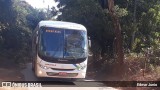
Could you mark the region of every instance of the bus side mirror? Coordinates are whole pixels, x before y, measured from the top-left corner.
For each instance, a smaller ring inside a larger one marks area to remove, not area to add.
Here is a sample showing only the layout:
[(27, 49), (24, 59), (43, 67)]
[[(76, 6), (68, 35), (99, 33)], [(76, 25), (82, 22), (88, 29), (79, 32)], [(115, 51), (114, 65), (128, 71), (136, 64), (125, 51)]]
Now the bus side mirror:
[(91, 50), (91, 40), (89, 36), (88, 38), (88, 48), (89, 52), (88, 50), (88, 56), (92, 56), (93, 54)]
[(88, 38), (88, 45), (90, 49), (91, 47), (91, 41), (89, 36)]

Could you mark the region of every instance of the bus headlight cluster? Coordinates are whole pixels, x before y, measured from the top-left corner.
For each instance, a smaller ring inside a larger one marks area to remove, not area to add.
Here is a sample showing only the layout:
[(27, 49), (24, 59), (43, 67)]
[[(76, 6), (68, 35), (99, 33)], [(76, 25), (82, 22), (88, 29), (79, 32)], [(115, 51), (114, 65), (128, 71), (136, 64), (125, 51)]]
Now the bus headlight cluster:
[(79, 64), (78, 66), (77, 64), (77, 69), (80, 70), (82, 70), (86, 68), (86, 65), (84, 64)]
[(40, 67), (46, 70), (50, 68), (45, 66), (44, 66), (40, 64), (39, 65)]
[(82, 70), (86, 68), (85, 66), (82, 66), (81, 69)]

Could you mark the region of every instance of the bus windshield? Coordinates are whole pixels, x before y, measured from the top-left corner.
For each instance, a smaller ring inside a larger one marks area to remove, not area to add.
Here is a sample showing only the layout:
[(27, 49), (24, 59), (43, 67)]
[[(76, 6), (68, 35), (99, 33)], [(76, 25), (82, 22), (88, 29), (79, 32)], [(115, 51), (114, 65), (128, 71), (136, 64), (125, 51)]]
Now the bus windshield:
[(44, 27), (46, 28), (41, 28), (40, 32), (39, 47), (39, 53), (46, 57), (60, 58), (69, 59), (73, 59), (86, 58), (87, 56), (87, 32), (85, 31), (80, 30), (76, 30), (62, 29), (54, 28)]

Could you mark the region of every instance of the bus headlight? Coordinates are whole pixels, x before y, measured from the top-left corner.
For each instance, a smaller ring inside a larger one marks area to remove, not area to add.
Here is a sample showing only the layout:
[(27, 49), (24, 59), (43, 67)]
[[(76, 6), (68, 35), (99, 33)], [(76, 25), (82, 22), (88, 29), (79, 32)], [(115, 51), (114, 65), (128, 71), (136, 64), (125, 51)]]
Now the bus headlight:
[(41, 68), (46, 70), (50, 68), (45, 66), (44, 66), (40, 64), (39, 65)]
[(42, 71), (40, 71), (37, 73), (42, 74)]

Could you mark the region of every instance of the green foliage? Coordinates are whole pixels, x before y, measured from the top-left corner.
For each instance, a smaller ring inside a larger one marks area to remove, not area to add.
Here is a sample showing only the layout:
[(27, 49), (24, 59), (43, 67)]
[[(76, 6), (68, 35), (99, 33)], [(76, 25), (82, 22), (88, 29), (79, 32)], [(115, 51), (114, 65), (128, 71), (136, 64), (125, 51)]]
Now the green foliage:
[(0, 57), (3, 56), (9, 58), (11, 59), (9, 60), (15, 60), (15, 62), (20, 63), (30, 60), (31, 46), (31, 34), (34, 28), (35, 28), (39, 21), (46, 19), (46, 13), (42, 11), (35, 9), (26, 2), (25, 1), (15, 0), (14, 1), (10, 0), (1, 0), (0, 3), (0, 14), (1, 12), (0, 19)]
[[(61, 3), (58, 4), (58, 8), (60, 8), (59, 12), (63, 13), (60, 16), (59, 14), (58, 20), (73, 22), (79, 23), (87, 27), (88, 33), (88, 34), (91, 38), (93, 42), (94, 40), (93, 44), (95, 43), (101, 47), (102, 48), (97, 50), (100, 50), (97, 52), (101, 52), (101, 50), (105, 50), (104, 51), (103, 54), (107, 52), (106, 49), (108, 48), (105, 46), (110, 46), (111, 48), (112, 44), (111, 46), (113, 39), (114, 35), (113, 32), (113, 28), (112, 23), (110, 17), (108, 17), (108, 13), (104, 12), (106, 11), (102, 9), (102, 8), (97, 0), (56, 0)], [(95, 47), (93, 47), (93, 49), (97, 48)], [(109, 42), (109, 43), (107, 42), (108, 40)], [(94, 51), (96, 50), (92, 50)], [(96, 51), (95, 53), (97, 53)]]
[[(99, 2), (102, 0), (54, 0), (60, 3), (56, 6), (60, 9), (57, 11), (53, 6), (52, 11), (46, 11), (35, 9), (27, 3), (23, 1), (17, 0), (0, 0), (0, 55), (4, 55), (5, 52), (9, 56), (13, 57), (15, 60), (19, 59), (19, 60), (23, 58), (23, 55), (29, 57), (30, 49), (31, 38), (31, 34), (34, 28), (35, 28), (39, 21), (47, 19), (52, 18), (48, 12), (51, 12), (53, 16), (59, 15), (57, 19), (59, 20), (66, 21), (74, 22), (82, 24), (87, 27), (88, 33), (92, 40), (92, 48), (95, 53), (99, 52), (98, 53), (103, 55), (106, 54), (108, 55), (114, 52), (113, 46), (114, 42), (114, 29), (112, 21), (107, 9), (101, 7), (102, 3)], [(160, 0), (137, 0), (136, 10), (136, 14), (134, 19), (134, 6), (135, 8), (134, 0), (115, 0), (115, 13), (120, 19), (120, 21), (124, 38), (124, 49), (129, 51), (129, 48), (133, 52), (140, 53), (145, 49), (149, 47), (153, 47), (159, 50), (160, 46)], [(105, 7), (108, 7), (107, 2), (106, 5)], [(132, 42), (133, 39), (133, 44)]]
[(38, 23), (39, 22), (42, 20), (44, 20), (48, 17), (46, 17), (46, 13), (40, 10), (35, 10), (37, 9), (34, 10), (27, 15), (26, 17), (28, 26), (33, 30), (33, 28), (34, 30), (37, 25)]
[(118, 17), (122, 17), (127, 16), (128, 12), (126, 8), (121, 8), (117, 5), (114, 6), (115, 11), (115, 15)]
[[(137, 0), (137, 4), (135, 5), (135, 0), (126, 0), (124, 1), (115, 1), (115, 13), (120, 19), (120, 21), (122, 28), (124, 44), (124, 48), (126, 51), (130, 51), (138, 53), (143, 52), (143, 49), (150, 47), (154, 47), (157, 48), (160, 46), (160, 42), (159, 38), (160, 34), (160, 1), (158, 0), (153, 0), (155, 1), (149, 0)], [(108, 4), (107, 6), (108, 3), (103, 0), (56, 0), (56, 2), (59, 2), (58, 7), (61, 14), (60, 16), (59, 14), (58, 20), (68, 21), (75, 22), (82, 24), (86, 26), (89, 34), (87, 35), (91, 36), (92, 42), (93, 40), (93, 45), (96, 45), (100, 47), (99, 51), (95, 51), (98, 52), (103, 53), (107, 53), (107, 47), (113, 48), (114, 38), (114, 33), (113, 24), (107, 10)], [(57, 15), (57, 11), (54, 9), (52, 10), (53, 14), (53, 15)], [(135, 6), (136, 6), (135, 17), (134, 16), (134, 10)], [(114, 51), (112, 50), (114, 49), (109, 49), (109, 53)]]
[[(159, 36), (160, 25), (159, 24), (160, 19), (160, 14), (159, 9), (160, 11), (159, 4), (159, 0), (151, 1), (153, 0), (137, 0), (136, 11), (136, 15), (135, 19), (136, 19), (134, 24), (134, 11), (133, 11), (135, 6), (134, 4), (134, 0), (127, 0), (128, 4), (126, 8), (127, 8), (129, 14), (121, 19), (122, 29), (125, 34), (124, 37), (124, 42), (125, 48), (127, 48), (133, 51), (138, 53), (143, 52), (142, 48), (154, 47), (158, 47), (160, 42), (157, 36)], [(132, 40), (133, 38), (133, 42), (132, 44)]]

